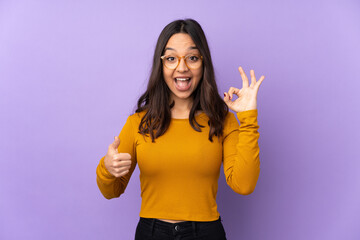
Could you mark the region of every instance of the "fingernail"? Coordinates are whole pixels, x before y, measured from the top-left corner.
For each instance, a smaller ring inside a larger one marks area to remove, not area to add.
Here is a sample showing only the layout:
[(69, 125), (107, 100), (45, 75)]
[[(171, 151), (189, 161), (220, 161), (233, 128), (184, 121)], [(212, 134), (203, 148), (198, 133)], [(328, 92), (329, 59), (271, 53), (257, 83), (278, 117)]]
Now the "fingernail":
[(226, 97), (226, 93), (224, 91), (224, 97)]

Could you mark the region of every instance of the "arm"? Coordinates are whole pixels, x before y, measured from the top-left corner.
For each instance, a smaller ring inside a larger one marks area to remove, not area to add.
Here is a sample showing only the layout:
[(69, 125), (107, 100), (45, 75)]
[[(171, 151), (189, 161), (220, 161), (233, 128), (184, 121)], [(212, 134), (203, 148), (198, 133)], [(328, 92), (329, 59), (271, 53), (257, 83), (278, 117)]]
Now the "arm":
[(112, 175), (106, 168), (104, 162), (105, 156), (101, 158), (96, 170), (97, 178), (96, 177), (97, 184), (101, 192), (105, 198), (109, 199), (113, 198), (118, 197), (124, 192), (127, 186), (131, 176), (137, 164), (135, 148), (135, 132), (133, 126), (132, 120), (132, 116), (129, 116), (124, 126), (119, 135), (120, 143), (118, 148), (118, 152), (123, 153), (128, 153), (131, 155), (131, 159), (132, 163), (128, 173), (123, 176), (118, 178)]
[(227, 184), (237, 193), (244, 195), (250, 194), (254, 191), (260, 172), (260, 165), (258, 140), (259, 138), (257, 118), (258, 113), (256, 108), (252, 110), (244, 111), (236, 114), (241, 123), (240, 128), (234, 114), (230, 114), (229, 118), (225, 121), (223, 145), (223, 156), (224, 172)]

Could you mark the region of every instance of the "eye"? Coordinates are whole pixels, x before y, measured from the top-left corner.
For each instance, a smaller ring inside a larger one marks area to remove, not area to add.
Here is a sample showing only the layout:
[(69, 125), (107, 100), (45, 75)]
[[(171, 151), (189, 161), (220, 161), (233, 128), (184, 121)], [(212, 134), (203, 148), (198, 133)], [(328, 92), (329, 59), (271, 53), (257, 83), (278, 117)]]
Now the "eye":
[(190, 61), (195, 62), (199, 60), (199, 57), (195, 55), (190, 55), (188, 58)]
[(172, 62), (176, 60), (176, 57), (170, 56), (168, 56), (164, 59), (166, 59), (166, 61)]

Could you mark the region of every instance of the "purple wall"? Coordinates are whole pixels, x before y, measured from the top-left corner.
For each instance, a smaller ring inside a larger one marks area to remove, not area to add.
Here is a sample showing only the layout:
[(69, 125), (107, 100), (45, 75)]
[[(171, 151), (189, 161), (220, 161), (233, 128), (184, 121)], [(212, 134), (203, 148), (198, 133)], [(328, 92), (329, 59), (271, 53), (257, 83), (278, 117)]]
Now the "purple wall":
[(117, 199), (107, 200), (102, 196), (96, 184), (96, 166), (112, 141), (114, 135), (118, 135), (128, 115), (132, 113), (137, 99), (145, 88), (156, 40), (162, 29), (169, 22), (178, 18), (192, 17), (202, 25), (210, 43), (220, 94), (231, 86), (242, 87), (242, 81), (237, 69), (240, 64), (248, 73), (252, 67), (258, 79), (262, 74), (266, 77), (258, 93), (261, 172), (255, 192), (247, 196), (237, 195), (227, 185), (222, 171), (219, 179), (218, 205), (228, 239), (278, 239), (352, 239), (360, 239), (360, 199), (359, 124), (360, 3), (356, 1), (242, 1), (142, 1), (123, 2), (117, 1), (64, 1), (26, 0), (20, 1), (0, 0), (0, 238), (1, 239), (133, 239), (140, 209), (139, 168), (135, 170), (124, 195)]

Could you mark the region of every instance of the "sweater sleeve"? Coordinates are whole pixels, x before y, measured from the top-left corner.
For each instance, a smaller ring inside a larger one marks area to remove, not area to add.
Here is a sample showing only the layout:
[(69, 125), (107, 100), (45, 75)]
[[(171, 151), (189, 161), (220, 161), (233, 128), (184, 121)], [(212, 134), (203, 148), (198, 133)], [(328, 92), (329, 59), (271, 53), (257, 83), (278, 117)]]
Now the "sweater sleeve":
[(251, 194), (254, 190), (259, 176), (260, 170), (259, 148), (258, 141), (259, 138), (257, 118), (258, 113), (257, 109), (240, 112), (236, 114), (240, 122), (240, 126), (233, 113), (231, 113), (225, 121), (223, 144), (223, 160), (224, 172), (227, 184), (237, 193), (244, 195)]
[(127, 174), (118, 178), (112, 175), (105, 167), (104, 163), (105, 155), (101, 158), (96, 170), (97, 178), (96, 177), (98, 187), (105, 198), (109, 199), (119, 197), (125, 190), (127, 186), (131, 176), (137, 164), (135, 148), (135, 134), (132, 121), (132, 116), (129, 116), (119, 135), (120, 143), (118, 148), (118, 152), (123, 153), (129, 153), (131, 156), (131, 166)]

